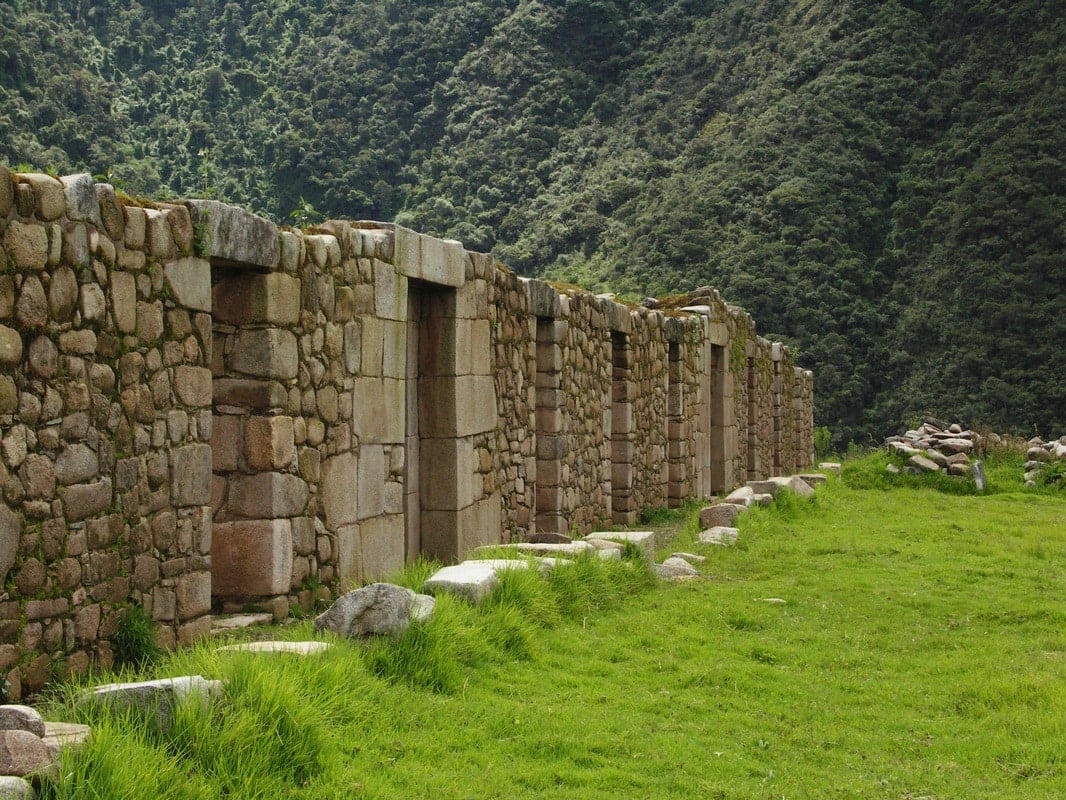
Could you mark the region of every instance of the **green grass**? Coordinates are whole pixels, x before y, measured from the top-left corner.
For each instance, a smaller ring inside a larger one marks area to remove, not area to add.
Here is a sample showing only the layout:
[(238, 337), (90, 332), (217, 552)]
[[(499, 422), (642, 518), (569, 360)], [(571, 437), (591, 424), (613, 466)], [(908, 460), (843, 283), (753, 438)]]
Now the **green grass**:
[[(321, 658), (218, 655), (204, 646), (168, 656), (152, 674), (200, 674), (228, 679), (224, 700), (215, 710), (185, 709), (174, 731), (163, 737), (133, 720), (94, 718), (97, 734), (89, 748), (63, 762), (64, 780), (44, 797), (411, 798), (910, 798), (1062, 798), (1066, 786), (1066, 492), (1020, 489), (1020, 478), (1005, 467), (995, 490), (976, 497), (911, 486), (854, 488), (847, 472), (808, 501), (787, 499), (742, 516), (737, 546), (703, 549), (705, 580), (647, 590), (644, 570), (586, 562), (543, 579), (526, 572), (506, 576), (498, 595), (478, 609), (441, 597), (435, 619), (399, 639), (363, 646), (341, 642)], [(675, 549), (694, 550), (695, 525), (679, 522)], [(293, 638), (310, 633), (306, 624), (285, 631)], [(88, 716), (63, 706), (50, 715)]]

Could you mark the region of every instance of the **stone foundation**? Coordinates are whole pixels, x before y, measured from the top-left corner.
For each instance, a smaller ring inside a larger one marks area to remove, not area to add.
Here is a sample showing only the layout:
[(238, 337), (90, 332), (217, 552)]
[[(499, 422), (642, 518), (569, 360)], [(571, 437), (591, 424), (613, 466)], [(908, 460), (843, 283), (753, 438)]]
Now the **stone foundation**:
[(794, 367), (787, 348), (758, 337), (752, 319), (704, 287), (671, 310), (651, 310), (513, 275), (486, 255), (387, 223), (332, 221), (303, 232), (285, 230), (242, 210), (209, 200), (136, 204), (86, 176), (15, 175), (0, 167), (0, 485), (0, 565), (7, 591), (0, 603), (0, 670), (15, 697), (54, 676), (111, 664), (111, 640), (129, 603), (141, 604), (159, 624), (164, 646), (190, 641), (207, 631), (210, 608), (261, 604), (280, 616), (293, 604), (308, 608), (350, 586), (383, 577), (421, 554), (454, 562), (478, 546), (529, 540), (536, 532), (585, 533), (613, 522), (634, 524), (643, 510), (727, 490), (742, 482), (811, 465), (813, 376)]

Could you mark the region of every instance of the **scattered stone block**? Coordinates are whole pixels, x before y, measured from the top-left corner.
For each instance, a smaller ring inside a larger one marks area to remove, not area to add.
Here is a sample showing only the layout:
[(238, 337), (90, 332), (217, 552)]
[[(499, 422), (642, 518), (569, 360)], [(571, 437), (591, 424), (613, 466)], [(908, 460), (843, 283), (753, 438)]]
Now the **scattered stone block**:
[(217, 648), (215, 652), (236, 652), (293, 654), (299, 656), (309, 656), (323, 653), (332, 647), (331, 643), (318, 641), (258, 641), (229, 645)]
[(331, 607), (317, 617), (313, 622), (315, 631), (327, 630), (342, 636), (357, 638), (373, 635), (398, 635), (407, 629), (412, 619), (420, 622), (429, 618), (434, 611), (435, 599), (426, 595), (418, 595), (410, 589), (386, 583), (375, 583), (346, 593), (336, 600)]
[(609, 531), (607, 532), (593, 532), (586, 535), (585, 541), (603, 540), (612, 541), (624, 544), (630, 543), (638, 547), (650, 565), (655, 562), (655, 535), (653, 531)]
[(820, 462), (818, 465), (818, 469), (826, 473), (830, 473), (839, 477), (842, 471), (842, 465), (837, 462)]
[(739, 515), (745, 510), (746, 507), (730, 503), (720, 503), (703, 508), (700, 513), (700, 522), (702, 527), (731, 526)]
[(668, 581), (683, 581), (697, 578), (699, 574), (697, 569), (684, 558), (669, 557), (661, 564), (656, 564), (654, 568), (656, 574), (660, 579)]
[(816, 473), (801, 473), (791, 477), (800, 480), (812, 488), (818, 485), (827, 483), (827, 479), (824, 474)]
[[(497, 572), (498, 566), (487, 562), (470, 561), (442, 568), (432, 575), (423, 585), (423, 589), (430, 594), (438, 594), (445, 592), (455, 594), (475, 604), (479, 603), (487, 597), (498, 584)], [(529, 568), (525, 561), (515, 561), (513, 568)]]
[(572, 537), (565, 534), (545, 531), (539, 531), (528, 537), (527, 541), (533, 543), (566, 544), (573, 541)]
[(548, 555), (575, 558), (598, 550), (586, 541), (577, 540), (569, 543), (558, 544), (525, 542), (512, 545), (514, 549), (520, 553), (527, 553), (535, 555)]
[(717, 526), (702, 531), (699, 535), (699, 543), (704, 544), (723, 546), (731, 545), (735, 543), (739, 534), (739, 529), (731, 527)]
[(724, 503), (733, 504), (747, 508), (751, 506), (755, 503), (755, 493), (748, 485), (734, 490), (721, 501)]
[(54, 759), (58, 759), (61, 749), (71, 747), (77, 747), (87, 742), (91, 737), (91, 726), (76, 723), (58, 722), (45, 722), (45, 732), (42, 739)]
[(770, 494), (755, 494), (754, 498), (754, 504), (764, 507), (768, 507), (773, 504), (774, 499), (774, 495)]
[(198, 703), (207, 708), (222, 692), (222, 682), (215, 680), (208, 680), (199, 675), (194, 675), (140, 682), (105, 684), (88, 690), (83, 694), (81, 702), (103, 706), (116, 713), (135, 712), (143, 716), (163, 733), (169, 731), (173, 721), (173, 714), (179, 703), (186, 702)]

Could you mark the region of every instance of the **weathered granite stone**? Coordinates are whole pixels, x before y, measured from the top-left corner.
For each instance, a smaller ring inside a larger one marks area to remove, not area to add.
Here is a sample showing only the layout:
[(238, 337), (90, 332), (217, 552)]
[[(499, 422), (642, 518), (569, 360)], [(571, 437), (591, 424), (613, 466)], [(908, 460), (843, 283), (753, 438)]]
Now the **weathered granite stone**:
[(331, 607), (314, 620), (314, 627), (316, 631), (329, 630), (339, 635), (355, 638), (371, 635), (397, 635), (406, 630), (413, 618), (424, 622), (432, 613), (436, 600), (425, 595), (420, 603), (415, 603), (416, 593), (409, 589), (385, 583), (375, 583), (347, 593), (336, 600)]
[(212, 530), (211, 555), (211, 571), (214, 594), (225, 597), (256, 597), (284, 594), (289, 590), (293, 561), (292, 530), (289, 519), (259, 519), (233, 522), (214, 523)]
[(168, 285), (178, 303), (186, 308), (206, 312), (212, 312), (211, 274), (210, 263), (206, 260), (196, 257), (182, 257), (165, 265), (164, 272)]
[(546, 531), (538, 531), (528, 537), (527, 541), (534, 543), (541, 543), (564, 544), (569, 543), (573, 541), (572, 537), (565, 534)]
[(940, 468), (936, 463), (921, 455), (914, 455), (909, 458), (906, 465), (921, 472), (937, 472)]
[(702, 527), (711, 528), (718, 526), (731, 526), (744, 511), (744, 507), (731, 502), (718, 502), (713, 506), (709, 506), (699, 511), (699, 523)]
[(303, 514), (309, 497), (309, 492), (307, 483), (294, 474), (276, 472), (265, 472), (256, 474), (239, 476), (231, 482), (230, 497), (230, 510), (236, 515), (250, 519), (296, 517)]
[(91, 175), (84, 173), (60, 177), (64, 190), (67, 216), (70, 220), (90, 223), (98, 227), (102, 227), (102, 220), (96, 192), (96, 186)]
[(119, 202), (113, 186), (106, 183), (97, 183), (94, 188), (102, 224), (109, 238), (116, 242), (120, 242), (123, 240), (125, 220), (122, 207)]
[(23, 346), (20, 334), (15, 330), (6, 326), (0, 325), (0, 364), (14, 365), (21, 362), (23, 351)]
[(45, 731), (43, 739), (54, 759), (58, 759), (60, 752), (63, 748), (76, 747), (85, 743), (91, 738), (91, 730), (89, 726), (84, 724), (61, 722), (44, 722)]
[(730, 545), (735, 543), (739, 534), (739, 529), (733, 527), (719, 526), (715, 526), (702, 531), (699, 535), (699, 541), (701, 544), (720, 545)]
[(83, 483), (95, 477), (99, 471), (99, 456), (85, 444), (76, 443), (65, 446), (57, 456), (55, 464), (55, 477), (58, 482), (65, 486), (77, 483)]
[(41, 225), (24, 223), (14, 219), (8, 225), (4, 233), (3, 244), (9, 258), (18, 269), (27, 271), (44, 269), (47, 263), (48, 255), (48, 242), (45, 228)]
[(172, 477), (171, 502), (177, 506), (190, 506), (207, 505), (210, 501), (210, 488), (212, 464), (212, 454), (210, 444), (191, 444), (176, 448), (171, 451)]
[(725, 497), (722, 501), (723, 503), (732, 504), (745, 507), (749, 507), (755, 503), (755, 492), (749, 487), (746, 486), (736, 489)]
[(301, 282), (296, 278), (283, 273), (253, 274), (240, 274), (225, 279), (216, 284), (212, 290), (216, 321), (237, 325), (252, 323), (268, 323), (276, 325), (292, 325), (298, 321), (300, 312)]
[(63, 502), (65, 515), (68, 522), (75, 522), (95, 516), (105, 511), (110, 506), (112, 499), (112, 481), (106, 477), (101, 480), (93, 483), (74, 484), (60, 489), (59, 494)]
[(184, 203), (189, 210), (194, 228), (197, 254), (217, 264), (261, 266), (272, 269), (278, 266), (280, 255), (280, 246), (277, 228), (274, 224), (245, 210), (213, 200), (188, 200)]
[(25, 329), (37, 330), (43, 328), (48, 320), (48, 306), (45, 291), (39, 278), (35, 276), (30, 276), (23, 283), (16, 306), (16, 316), (18, 320)]
[(40, 737), (25, 730), (2, 730), (0, 734), (0, 774), (19, 777), (36, 774), (48, 769), (52, 763), (51, 753)]
[(64, 186), (59, 180), (47, 174), (35, 173), (20, 173), (20, 182), (31, 185), (35, 201), (35, 214), (44, 221), (52, 221), (63, 215), (66, 209), (66, 200)]
[(676, 581), (683, 581), (698, 577), (698, 570), (692, 565), (682, 558), (671, 557), (666, 559), (662, 564), (656, 564), (654, 568), (656, 574), (661, 580)]
[(180, 365), (175, 368), (173, 385), (175, 393), (182, 404), (192, 406), (210, 407), (212, 401), (212, 376), (209, 369), (184, 365)]
[(17, 556), (22, 528), (22, 519), (20, 515), (14, 512), (4, 503), (0, 503), (0, 581), (4, 578), (13, 565)]
[(0, 705), (0, 730), (23, 730), (42, 738), (45, 734), (45, 723), (39, 712), (29, 706), (14, 704)]
[(47, 379), (55, 376), (58, 369), (58, 348), (48, 337), (43, 335), (35, 338), (31, 341), (28, 352), (27, 364), (35, 375)]
[(430, 594), (437, 594), (444, 592), (455, 594), (476, 604), (485, 599), (499, 583), (495, 566), (485, 562), (469, 561), (456, 565), (442, 568), (432, 575), (423, 585), (423, 589)]
[(260, 329), (242, 329), (236, 338), (233, 351), (229, 358), (229, 366), (233, 371), (260, 378), (274, 378), (285, 380), (296, 378), (298, 370), (299, 357), (296, 337), (288, 330), (269, 328)]
[(0, 776), (0, 800), (36, 800), (37, 795), (32, 784), (20, 776)]
[(82, 697), (82, 702), (106, 707), (116, 713), (131, 711), (143, 716), (148, 723), (162, 732), (170, 731), (173, 720), (173, 714), (179, 703), (190, 702), (206, 707), (222, 695), (222, 682), (215, 680), (206, 680), (200, 674), (142, 682), (106, 684), (87, 690)]

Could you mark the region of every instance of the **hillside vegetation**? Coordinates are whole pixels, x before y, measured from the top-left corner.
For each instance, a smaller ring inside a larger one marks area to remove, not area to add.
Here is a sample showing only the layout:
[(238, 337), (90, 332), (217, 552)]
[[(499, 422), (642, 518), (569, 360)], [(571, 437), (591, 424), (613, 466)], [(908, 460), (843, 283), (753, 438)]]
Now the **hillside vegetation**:
[(925, 409), (972, 425), (1048, 434), (1066, 430), (1065, 204), (1062, 154), (1066, 143), (1066, 16), (1061, 2), (749, 0), (310, 0), (64, 3), (17, 1), (0, 5), (0, 160), (105, 175), (131, 193), (215, 196), (297, 224), (324, 216), (391, 219), (495, 253), (519, 271), (637, 295), (674, 293), (709, 283), (754, 314), (762, 333), (792, 343), (803, 366), (815, 369), (819, 424), (831, 426), (839, 441), (882, 436)]

